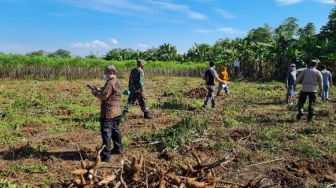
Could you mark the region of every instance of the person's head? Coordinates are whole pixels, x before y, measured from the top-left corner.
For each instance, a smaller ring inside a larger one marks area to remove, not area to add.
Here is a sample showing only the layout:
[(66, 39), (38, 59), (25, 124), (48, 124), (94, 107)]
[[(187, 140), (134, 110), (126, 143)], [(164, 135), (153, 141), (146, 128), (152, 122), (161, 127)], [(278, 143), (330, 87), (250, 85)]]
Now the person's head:
[(145, 64), (145, 61), (143, 60), (137, 60), (137, 66), (143, 69)]
[(227, 71), (227, 66), (225, 65), (223, 65), (221, 69), (223, 71)]
[(325, 70), (327, 68), (323, 65), (321, 65), (321, 70)]
[(309, 63), (309, 67), (312, 68), (316, 68), (318, 64), (318, 60), (310, 60)]
[(214, 61), (210, 61), (209, 63), (209, 67), (215, 68), (215, 62)]
[(296, 70), (296, 65), (295, 64), (291, 64), (290, 66), (290, 70)]
[(113, 78), (116, 77), (117, 73), (117, 69), (114, 67), (116, 66), (111, 65), (107, 66), (104, 70), (103, 80), (104, 78), (104, 80), (108, 80)]

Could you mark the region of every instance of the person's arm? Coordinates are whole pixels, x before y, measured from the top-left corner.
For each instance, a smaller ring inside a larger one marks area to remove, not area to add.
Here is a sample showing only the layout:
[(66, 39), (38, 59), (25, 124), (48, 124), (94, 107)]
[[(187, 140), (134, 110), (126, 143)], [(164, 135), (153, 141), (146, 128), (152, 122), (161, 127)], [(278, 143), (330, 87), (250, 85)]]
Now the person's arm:
[(111, 94), (113, 89), (110, 83), (109, 82), (113, 81), (112, 80), (108, 81), (105, 85), (105, 87), (101, 90), (92, 90), (92, 93), (93, 95), (101, 100), (106, 100)]
[(133, 70), (132, 70), (129, 77), (128, 88), (130, 91), (130, 87), (132, 83), (132, 79), (131, 81), (132, 78)]
[(322, 73), (320, 72), (318, 72), (318, 79), (319, 91), (319, 95), (322, 95), (323, 89), (323, 80)]
[(285, 78), (285, 87), (288, 88), (288, 85), (289, 75), (291, 73), (287, 72)]
[(217, 74), (216, 70), (212, 70), (211, 72), (212, 76), (216, 79), (216, 81), (223, 83), (226, 82), (224, 80), (220, 79), (218, 73)]
[(141, 87), (139, 87), (141, 94), (144, 90), (144, 73), (145, 72), (141, 71), (139, 73), (139, 86)]
[(297, 78), (297, 79), (294, 84), (296, 87), (297, 84), (302, 82), (303, 80), (303, 78), (304, 72), (300, 72)]
[(216, 79), (218, 82), (225, 83), (225, 81), (221, 79), (217, 76)]

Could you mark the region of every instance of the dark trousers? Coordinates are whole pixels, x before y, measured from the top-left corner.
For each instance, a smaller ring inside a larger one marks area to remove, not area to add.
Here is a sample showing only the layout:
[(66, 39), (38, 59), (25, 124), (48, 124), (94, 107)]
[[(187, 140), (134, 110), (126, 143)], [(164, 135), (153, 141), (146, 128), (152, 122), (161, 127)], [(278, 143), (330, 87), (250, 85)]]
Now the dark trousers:
[(129, 111), (131, 107), (135, 102), (136, 101), (138, 101), (139, 105), (140, 106), (142, 111), (146, 113), (148, 112), (148, 110), (146, 104), (146, 100), (144, 96), (136, 93), (131, 92), (128, 98), (128, 101), (126, 106), (124, 110), (125, 112), (129, 112)]
[(215, 86), (207, 86), (208, 91), (205, 102), (204, 103), (203, 108), (206, 108), (207, 107), (209, 102), (211, 101), (212, 105), (213, 108), (215, 105)]
[(101, 157), (104, 159), (109, 159), (111, 156), (111, 145), (112, 145), (111, 141), (113, 141), (113, 151), (120, 152), (122, 152), (123, 148), (121, 141), (121, 134), (119, 128), (120, 120), (119, 116), (118, 118), (101, 120), (100, 122), (101, 124), (101, 132), (103, 143), (104, 146), (105, 144), (105, 147), (101, 154)]
[(298, 102), (298, 110), (299, 114), (302, 114), (303, 112), (303, 108), (306, 101), (307, 97), (309, 98), (308, 109), (308, 118), (312, 119), (311, 118), (313, 117), (314, 109), (314, 105), (316, 101), (317, 97), (316, 92), (300, 92), (300, 94)]

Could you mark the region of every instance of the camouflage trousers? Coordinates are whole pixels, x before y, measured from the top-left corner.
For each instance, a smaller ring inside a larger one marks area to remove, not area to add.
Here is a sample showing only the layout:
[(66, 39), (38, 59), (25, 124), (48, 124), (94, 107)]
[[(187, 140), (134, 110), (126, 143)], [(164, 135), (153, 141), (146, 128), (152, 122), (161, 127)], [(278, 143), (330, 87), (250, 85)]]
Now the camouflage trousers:
[(128, 101), (126, 106), (125, 107), (124, 112), (129, 112), (131, 107), (132, 107), (137, 100), (139, 104), (139, 105), (141, 108), (141, 109), (144, 113), (148, 113), (148, 109), (146, 103), (146, 98), (142, 95), (135, 93), (133, 93), (131, 92), (128, 98)]

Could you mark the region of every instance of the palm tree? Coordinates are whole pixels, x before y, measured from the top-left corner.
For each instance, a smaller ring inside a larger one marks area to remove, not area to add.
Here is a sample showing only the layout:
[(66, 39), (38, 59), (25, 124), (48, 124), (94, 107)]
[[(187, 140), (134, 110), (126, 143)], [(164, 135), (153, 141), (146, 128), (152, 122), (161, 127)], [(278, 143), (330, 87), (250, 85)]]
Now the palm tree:
[(171, 61), (175, 60), (175, 59), (177, 55), (177, 51), (176, 47), (171, 45), (172, 44), (167, 43), (163, 43), (165, 44), (160, 45), (157, 52), (158, 58), (159, 60), (164, 61)]

